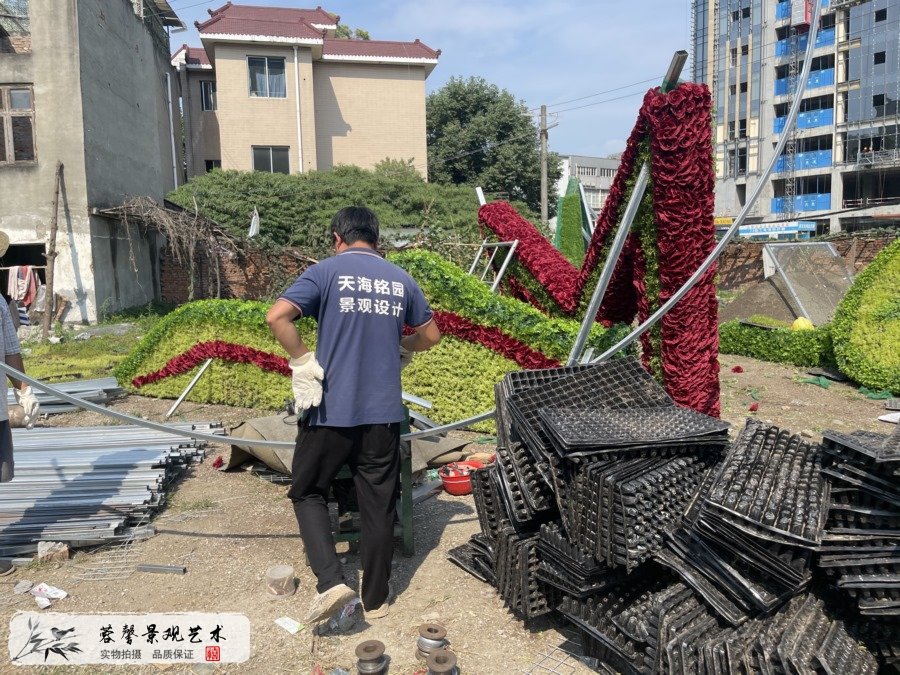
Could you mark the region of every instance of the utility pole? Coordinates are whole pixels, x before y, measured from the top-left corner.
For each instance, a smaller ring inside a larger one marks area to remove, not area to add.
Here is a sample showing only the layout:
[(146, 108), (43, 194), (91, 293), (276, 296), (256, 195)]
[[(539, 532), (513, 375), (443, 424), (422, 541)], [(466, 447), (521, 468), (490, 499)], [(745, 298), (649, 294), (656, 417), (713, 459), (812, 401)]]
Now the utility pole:
[(57, 161), (55, 176), (55, 187), (48, 244), (46, 253), (45, 286), (46, 293), (44, 314), (42, 318), (42, 334), (44, 340), (48, 338), (54, 305), (54, 276), (55, 260), (57, 256), (56, 245), (58, 226), (58, 218), (59, 202), (63, 165), (62, 161)]
[(541, 224), (546, 227), (548, 224), (548, 174), (547, 140), (548, 136), (547, 131), (547, 109), (546, 105), (541, 105), (540, 120), (540, 180)]

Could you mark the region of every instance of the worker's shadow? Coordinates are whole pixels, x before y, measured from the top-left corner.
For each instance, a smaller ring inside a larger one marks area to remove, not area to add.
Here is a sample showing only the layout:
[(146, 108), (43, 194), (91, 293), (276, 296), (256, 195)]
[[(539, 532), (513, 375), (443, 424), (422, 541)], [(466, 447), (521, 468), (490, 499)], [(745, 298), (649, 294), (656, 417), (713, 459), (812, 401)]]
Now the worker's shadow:
[[(391, 585), (395, 594), (398, 595), (407, 589), (419, 569), (437, 548), (449, 549), (468, 540), (472, 522), (478, 522), (477, 513), (470, 499), (460, 498), (432, 498), (415, 506), (413, 514), (414, 554), (408, 557), (402, 554), (402, 541), (395, 539), (394, 560), (391, 577)], [(358, 554), (354, 547), (349, 554), (342, 554), (347, 560), (344, 570), (349, 585), (358, 590), (361, 571)], [(438, 565), (452, 565), (450, 561), (441, 555)]]

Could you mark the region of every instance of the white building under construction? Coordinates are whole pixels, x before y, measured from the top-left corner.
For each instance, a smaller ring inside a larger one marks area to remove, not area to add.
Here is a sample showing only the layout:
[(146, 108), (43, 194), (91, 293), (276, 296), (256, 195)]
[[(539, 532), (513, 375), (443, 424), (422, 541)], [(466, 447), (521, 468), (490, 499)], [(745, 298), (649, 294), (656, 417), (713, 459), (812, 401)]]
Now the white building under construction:
[(796, 126), (770, 180), (746, 221), (755, 224), (814, 221), (817, 233), (900, 226), (900, 26), (900, 0), (824, 0), (818, 17), (812, 17), (813, 0), (692, 0), (693, 80), (707, 83), (713, 93), (716, 134), (716, 215), (725, 220), (738, 214), (771, 159), (792, 102), (803, 63), (811, 21), (819, 20), (809, 80), (805, 89)]

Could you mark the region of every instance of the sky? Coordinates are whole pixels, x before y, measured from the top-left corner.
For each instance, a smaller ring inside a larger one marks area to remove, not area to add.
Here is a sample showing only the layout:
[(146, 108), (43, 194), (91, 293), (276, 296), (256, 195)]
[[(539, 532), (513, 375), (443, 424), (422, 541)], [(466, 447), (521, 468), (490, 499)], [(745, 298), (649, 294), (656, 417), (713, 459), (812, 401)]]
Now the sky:
[[(549, 132), (549, 148), (560, 153), (602, 156), (622, 151), (636, 117), (643, 93), (660, 82), (675, 50), (689, 48), (689, 0), (633, 0), (629, 3), (610, 0), (265, 0), (233, 0), (242, 4), (308, 7), (321, 3), (324, 9), (340, 15), (342, 23), (368, 30), (372, 39), (405, 40), (420, 39), (430, 47), (443, 50), (438, 65), (425, 82), (429, 92), (439, 88), (451, 77), (479, 76), (507, 90), (536, 112), (542, 103), (548, 106), (548, 124), (558, 123)], [(225, 0), (169, 0), (189, 31), (171, 34), (173, 49), (183, 43), (201, 45), (193, 22), (208, 19), (207, 10), (221, 7)]]

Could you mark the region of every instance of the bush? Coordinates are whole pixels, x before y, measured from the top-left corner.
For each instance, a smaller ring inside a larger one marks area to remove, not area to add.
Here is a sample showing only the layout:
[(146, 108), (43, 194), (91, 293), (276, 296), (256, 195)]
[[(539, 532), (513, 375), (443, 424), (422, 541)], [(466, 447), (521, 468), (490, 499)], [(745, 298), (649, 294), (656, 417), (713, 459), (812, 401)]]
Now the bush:
[(263, 172), (215, 171), (193, 178), (168, 196), (171, 201), (191, 211), (196, 209), (219, 224), (233, 236), (242, 239), (246, 237), (253, 209), (257, 208), (260, 218), (260, 233), (253, 241), (263, 249), (279, 251), (286, 247), (298, 247), (317, 259), (330, 256), (332, 243), (328, 229), (332, 216), (344, 206), (361, 205), (369, 207), (378, 215), (383, 230), (411, 227), (420, 228), (423, 243), (460, 264), (470, 265), (473, 253), (470, 245), (460, 249), (459, 244), (480, 243), (482, 239), (477, 222), (478, 203), (474, 189), (470, 186), (426, 183), (418, 173), (405, 162), (386, 160), (372, 171), (350, 166), (340, 166), (328, 171), (289, 175)]
[[(195, 374), (190, 372), (165, 378), (137, 389), (132, 384), (133, 378), (163, 369), (170, 360), (197, 344), (216, 340), (244, 345), (266, 352), (287, 356), (272, 335), (264, 319), (269, 305), (261, 302), (229, 300), (204, 300), (185, 304), (162, 319), (145, 336), (128, 358), (116, 368), (115, 375), (122, 386), (131, 391), (163, 398), (177, 398)], [(215, 360), (187, 398), (193, 401), (237, 406), (276, 409), (282, 407), (290, 392), (289, 379), (277, 373), (266, 372), (254, 365)], [(297, 325), (305, 342), (311, 346), (315, 346), (315, 322), (304, 318)]]
[(864, 386), (877, 390), (887, 390), (900, 395), (900, 238), (882, 250), (865, 270), (859, 274), (837, 309), (833, 323), (834, 353), (841, 372)]
[[(148, 395), (174, 399), (182, 392), (196, 371), (178, 374), (135, 388), (131, 380), (163, 369), (173, 359), (199, 343), (220, 341), (242, 345), (286, 357), (264, 322), (268, 305), (261, 302), (226, 300), (205, 300), (186, 304), (160, 320), (115, 372), (123, 387)], [(391, 260), (405, 269), (418, 281), (434, 309), (455, 313), (480, 326), (496, 328), (552, 359), (564, 360), (580, 327), (576, 321), (548, 318), (528, 304), (493, 294), (485, 284), (431, 252), (416, 250), (393, 254)], [(434, 408), (423, 413), (444, 424), (493, 408), (493, 386), (508, 371), (519, 369), (516, 363), (484, 346), (446, 335), (438, 348), (417, 356), (403, 374), (404, 386), (409, 392), (433, 401)], [(258, 408), (279, 409), (290, 395), (289, 378), (246, 363), (232, 363), (216, 359), (187, 399), (194, 401)], [(626, 330), (623, 326), (611, 331), (595, 324), (587, 344), (602, 350)], [(315, 322), (305, 319), (297, 322), (304, 340), (312, 347), (315, 342)], [(493, 427), (489, 422), (476, 428), (487, 431)]]
[(830, 326), (825, 325), (812, 330), (795, 331), (788, 328), (775, 328), (769, 329), (743, 324), (736, 319), (719, 325), (719, 348), (721, 353), (745, 356), (767, 361), (792, 364), (803, 367), (830, 365), (835, 361), (832, 349)]

